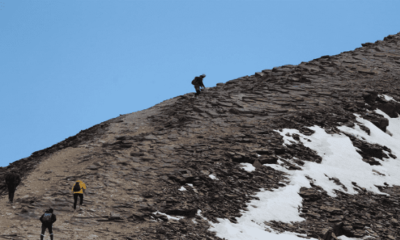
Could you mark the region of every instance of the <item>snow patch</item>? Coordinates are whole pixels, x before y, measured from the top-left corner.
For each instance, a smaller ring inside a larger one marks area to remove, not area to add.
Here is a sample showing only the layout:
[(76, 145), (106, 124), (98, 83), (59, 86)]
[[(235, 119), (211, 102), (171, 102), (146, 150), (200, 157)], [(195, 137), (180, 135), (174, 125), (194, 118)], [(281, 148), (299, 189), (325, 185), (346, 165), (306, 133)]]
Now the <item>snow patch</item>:
[(378, 95), (378, 96), (383, 98), (387, 101), (393, 101), (398, 102), (392, 97), (387, 95), (381, 94), (383, 95)]
[(181, 191), (187, 191), (187, 190), (184, 186), (180, 186), (182, 187), (177, 190)]
[[(286, 222), (286, 223), (305, 220), (298, 215), (302, 200), (298, 193), (301, 187), (311, 188), (310, 182), (306, 177), (311, 176), (315, 184), (320, 186), (332, 197), (336, 196), (335, 190), (346, 191), (328, 178), (336, 177), (347, 187), (347, 193), (356, 194), (352, 182), (356, 182), (361, 187), (378, 194), (384, 194), (375, 186), (387, 184), (392, 185), (400, 183), (400, 161), (390, 158), (380, 161), (383, 166), (372, 166), (364, 162), (349, 138), (343, 134), (327, 134), (324, 129), (315, 126), (309, 128), (316, 132), (310, 136), (306, 136), (294, 129), (284, 129), (279, 132), (283, 136), (284, 144), (288, 146), (297, 141), (291, 137), (294, 133), (298, 134), (302, 143), (307, 147), (317, 152), (322, 158), (322, 162), (318, 163), (305, 161), (301, 171), (290, 171), (279, 164), (283, 162), (278, 160), (278, 164), (268, 164), (269, 167), (288, 173), (290, 182), (287, 186), (271, 191), (262, 190), (255, 195), (261, 200), (252, 200), (248, 205), (248, 211), (241, 211), (242, 215), (235, 224), (226, 219), (218, 219), (219, 223), (210, 223), (212, 226), (211, 231), (215, 231), (218, 237), (234, 240), (255, 239), (276, 239), (280, 240), (303, 239), (296, 234), (286, 232), (278, 235), (269, 229), (264, 223), (272, 220)], [(389, 147), (394, 155), (400, 158), (400, 118), (391, 118), (381, 111), (375, 111), (389, 120), (388, 130), (393, 134), (391, 136), (382, 131), (370, 122), (357, 116), (357, 121), (370, 129), (370, 136), (366, 133), (356, 124), (354, 128), (344, 126), (338, 127), (341, 131), (353, 135), (361, 140), (382, 145)], [(248, 163), (240, 165), (247, 171), (255, 167)], [(352, 239), (342, 236), (337, 239), (345, 240)], [(385, 173), (385, 177), (375, 172)]]
[(241, 163), (240, 166), (241, 168), (248, 172), (252, 172), (256, 169), (255, 168), (252, 164), (248, 163)]
[(211, 174), (210, 173), (209, 177), (214, 180), (218, 180), (218, 179), (215, 175)]
[(231, 240), (263, 240), (267, 239), (280, 240), (294, 240), (305, 239), (297, 236), (298, 235), (306, 237), (306, 235), (298, 234), (287, 232), (281, 234), (273, 233), (270, 229), (250, 221), (237, 224), (232, 224), (229, 220), (225, 219), (217, 219), (221, 222), (217, 224), (209, 223), (213, 226), (211, 227), (212, 231), (216, 231), (218, 237), (225, 238)]

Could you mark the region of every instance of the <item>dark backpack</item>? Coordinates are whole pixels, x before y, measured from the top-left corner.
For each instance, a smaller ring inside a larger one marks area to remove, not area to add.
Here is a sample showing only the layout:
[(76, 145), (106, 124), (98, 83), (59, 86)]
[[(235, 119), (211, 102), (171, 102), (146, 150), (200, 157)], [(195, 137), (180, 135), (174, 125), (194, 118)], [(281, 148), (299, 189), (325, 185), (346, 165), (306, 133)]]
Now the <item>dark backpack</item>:
[(5, 179), (7, 184), (10, 185), (15, 186), (19, 185), (20, 181), (20, 178), (18, 174), (14, 173), (10, 173), (6, 175)]
[(52, 223), (52, 213), (44, 213), (42, 220), (43, 223)]
[(78, 192), (82, 190), (81, 189), (79, 182), (75, 182), (77, 183), (75, 184), (73, 190), (74, 192)]
[(201, 85), (202, 79), (201, 77), (195, 77), (192, 81), (191, 83), (193, 83), (191, 84), (196, 86), (197, 85)]

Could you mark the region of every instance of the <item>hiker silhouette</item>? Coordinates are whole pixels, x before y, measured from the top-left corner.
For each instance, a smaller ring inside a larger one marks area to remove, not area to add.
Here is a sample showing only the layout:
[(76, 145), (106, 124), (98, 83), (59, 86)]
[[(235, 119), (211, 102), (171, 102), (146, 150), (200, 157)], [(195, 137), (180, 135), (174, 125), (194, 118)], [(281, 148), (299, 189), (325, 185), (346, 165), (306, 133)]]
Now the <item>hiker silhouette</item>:
[(21, 180), (20, 176), (15, 169), (11, 169), (6, 175), (5, 177), (5, 181), (8, 189), (9, 195), (9, 199), (10, 203), (12, 203), (14, 198), (15, 190), (16, 192), (16, 187), (20, 184)]
[(203, 75), (197, 76), (192, 80), (192, 84), (194, 85), (196, 92), (195, 96), (198, 96), (201, 92), (201, 91), (205, 89), (205, 87), (203, 83), (203, 79), (207, 76), (205, 74), (201, 74)]

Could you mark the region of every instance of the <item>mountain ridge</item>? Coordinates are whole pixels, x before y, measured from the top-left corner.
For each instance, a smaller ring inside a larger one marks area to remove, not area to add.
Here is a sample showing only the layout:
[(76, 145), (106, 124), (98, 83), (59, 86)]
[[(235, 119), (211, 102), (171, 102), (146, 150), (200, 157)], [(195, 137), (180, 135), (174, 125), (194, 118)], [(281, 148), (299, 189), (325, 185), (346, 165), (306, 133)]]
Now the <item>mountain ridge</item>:
[[(272, 192), (280, 190), (290, 185), (290, 174), (280, 167), (294, 172), (311, 163), (320, 164), (326, 158), (297, 139), (303, 139), (316, 133), (311, 127), (318, 126), (328, 134), (345, 134), (359, 150), (362, 161), (372, 166), (381, 164), (380, 160), (397, 157), (393, 149), (363, 141), (342, 130), (342, 126), (352, 127), (358, 126), (366, 132), (374, 131), (362, 124), (355, 114), (369, 121), (385, 133), (390, 122), (385, 115), (376, 113), (377, 108), (392, 118), (396, 118), (400, 112), (399, 78), (400, 68), (400, 34), (395, 34), (375, 43), (366, 43), (360, 48), (333, 56), (326, 56), (298, 65), (285, 65), (229, 81), (207, 89), (196, 98), (190, 93), (167, 100), (146, 110), (120, 116), (94, 126), (49, 148), (34, 153), (29, 157), (10, 164), (21, 172), (23, 180), (16, 193), (16, 205), (11, 210), (2, 197), (2, 217), (0, 228), (13, 239), (32, 239), (40, 233), (36, 224), (39, 213), (51, 205), (60, 216), (55, 225), (55, 237), (74, 239), (220, 239), (224, 236), (215, 228), (224, 218), (235, 224), (248, 211), (261, 189)], [(340, 236), (360, 238), (370, 236), (379, 239), (394, 239), (398, 233), (397, 205), (399, 198), (397, 186), (379, 186), (382, 192), (391, 192), (387, 198), (353, 184), (358, 194), (349, 194), (352, 190), (338, 179), (330, 179), (341, 188), (336, 198), (329, 195), (327, 191), (314, 183), (310, 175), (310, 188), (301, 188), (298, 195), (303, 199), (299, 211), (303, 221), (293, 222), (271, 221), (259, 224), (268, 227), (267, 231), (290, 232), (304, 237), (330, 239)], [(80, 213), (72, 213), (70, 189), (78, 177), (88, 185), (87, 205)], [(298, 133), (290, 134), (294, 140), (290, 145), (285, 145), (284, 129), (298, 129)], [(374, 202), (358, 204), (364, 201), (365, 195), (372, 196)], [(391, 213), (390, 220), (381, 221), (387, 214)], [(351, 212), (353, 202), (359, 212)], [(374, 207), (374, 214), (363, 206)], [(0, 168), (1, 176), (7, 168)], [(6, 188), (1, 182), (0, 191)], [(377, 220), (372, 216), (381, 215)]]

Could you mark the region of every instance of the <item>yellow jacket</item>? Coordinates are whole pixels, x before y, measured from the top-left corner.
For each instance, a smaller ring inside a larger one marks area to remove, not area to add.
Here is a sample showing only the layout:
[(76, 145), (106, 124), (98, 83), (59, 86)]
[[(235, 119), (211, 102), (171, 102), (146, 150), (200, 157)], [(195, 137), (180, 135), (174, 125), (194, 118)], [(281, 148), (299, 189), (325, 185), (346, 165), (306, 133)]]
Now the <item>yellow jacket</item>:
[(73, 189), (76, 183), (73, 185), (71, 191), (75, 194), (83, 194), (83, 190), (86, 190), (86, 185), (80, 180), (75, 181), (80, 183), (79, 184), (81, 188), (81, 190), (76, 192), (73, 191)]

